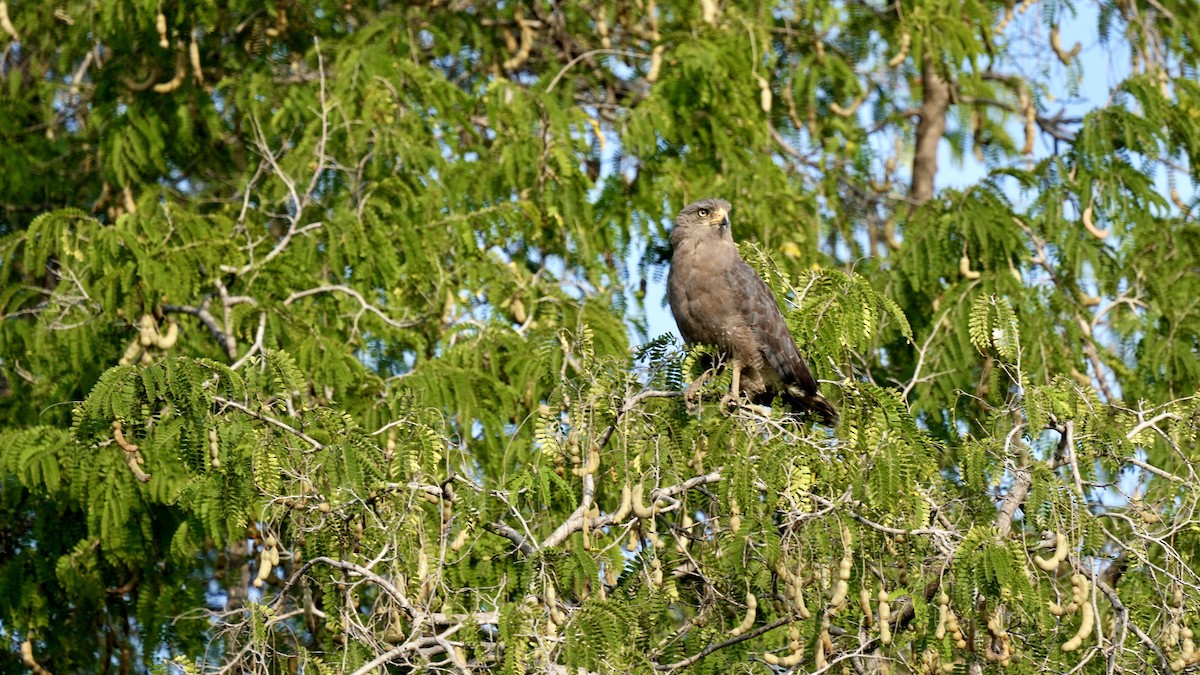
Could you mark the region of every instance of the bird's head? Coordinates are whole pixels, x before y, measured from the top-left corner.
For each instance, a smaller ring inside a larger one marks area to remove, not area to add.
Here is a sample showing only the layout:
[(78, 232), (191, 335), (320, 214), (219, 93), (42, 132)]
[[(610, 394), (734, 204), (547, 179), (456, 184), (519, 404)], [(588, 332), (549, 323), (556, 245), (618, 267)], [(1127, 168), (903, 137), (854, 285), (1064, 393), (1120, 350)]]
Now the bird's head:
[(693, 203), (687, 206), (676, 216), (674, 229), (671, 234), (672, 244), (678, 244), (684, 237), (695, 237), (712, 236), (729, 238), (729, 214), (732, 206), (727, 201), (716, 198), (706, 198)]

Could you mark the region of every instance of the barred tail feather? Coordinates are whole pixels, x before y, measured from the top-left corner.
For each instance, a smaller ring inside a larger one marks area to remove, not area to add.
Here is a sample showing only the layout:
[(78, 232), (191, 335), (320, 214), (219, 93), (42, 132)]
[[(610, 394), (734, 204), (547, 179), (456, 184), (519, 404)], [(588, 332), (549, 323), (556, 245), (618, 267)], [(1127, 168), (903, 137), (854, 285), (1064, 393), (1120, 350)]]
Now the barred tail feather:
[(809, 413), (818, 418), (822, 424), (831, 427), (836, 427), (839, 419), (838, 411), (830, 401), (819, 394), (800, 391), (795, 387), (789, 387), (783, 398), (784, 402), (790, 406), (794, 411)]

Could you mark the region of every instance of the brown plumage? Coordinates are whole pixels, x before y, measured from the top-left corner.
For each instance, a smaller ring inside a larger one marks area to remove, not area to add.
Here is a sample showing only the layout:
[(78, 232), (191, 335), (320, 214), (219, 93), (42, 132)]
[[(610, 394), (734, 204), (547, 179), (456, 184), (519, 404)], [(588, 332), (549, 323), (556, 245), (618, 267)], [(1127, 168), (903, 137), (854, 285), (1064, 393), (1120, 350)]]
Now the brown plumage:
[(728, 216), (731, 207), (728, 202), (718, 199), (704, 199), (686, 207), (678, 214), (671, 236), (673, 250), (668, 278), (668, 292), (671, 309), (683, 338), (688, 342), (716, 346), (733, 364), (733, 382), (731, 397), (736, 401), (741, 390), (754, 402), (768, 402), (777, 393), (794, 410), (813, 412), (824, 424), (835, 426), (838, 414), (833, 405), (819, 394), (818, 385), (797, 348), (774, 296), (764, 282), (741, 257), (731, 236)]

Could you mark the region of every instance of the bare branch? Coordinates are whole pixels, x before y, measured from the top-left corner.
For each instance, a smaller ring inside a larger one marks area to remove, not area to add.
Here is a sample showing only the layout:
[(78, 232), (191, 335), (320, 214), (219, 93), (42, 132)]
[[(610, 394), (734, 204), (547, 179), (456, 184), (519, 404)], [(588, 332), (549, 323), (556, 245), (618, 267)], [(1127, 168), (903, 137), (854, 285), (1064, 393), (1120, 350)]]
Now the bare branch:
[(718, 643), (710, 645), (694, 655), (670, 664), (654, 664), (654, 670), (662, 672), (670, 672), (690, 666), (719, 650), (759, 636), (793, 621), (800, 617), (788, 615), (775, 620), (769, 623)]
[(226, 334), (209, 310), (211, 303), (211, 296), (205, 296), (200, 306), (196, 307), (181, 305), (165, 304), (162, 308), (164, 312), (189, 314), (197, 317), (222, 347), (230, 361), (236, 360), (236, 342), (232, 336)]
[(257, 412), (242, 404), (219, 396), (214, 396), (213, 400), (218, 404), (233, 408), (247, 415), (284, 430), (305, 441), (311, 446), (313, 451), (318, 451), (324, 449), (324, 445), (310, 436), (292, 426), (273, 417)]
[(342, 285), (328, 285), (291, 293), (283, 303), (288, 306), (299, 299), (323, 293), (342, 293), (350, 296), (357, 300), (362, 308), (354, 318), (356, 332), (358, 321), (363, 313), (369, 311), (377, 316), (388, 325), (397, 328), (404, 329), (419, 325), (420, 322), (415, 320), (399, 321), (391, 318), (378, 307), (368, 302), (360, 292), (348, 286)]

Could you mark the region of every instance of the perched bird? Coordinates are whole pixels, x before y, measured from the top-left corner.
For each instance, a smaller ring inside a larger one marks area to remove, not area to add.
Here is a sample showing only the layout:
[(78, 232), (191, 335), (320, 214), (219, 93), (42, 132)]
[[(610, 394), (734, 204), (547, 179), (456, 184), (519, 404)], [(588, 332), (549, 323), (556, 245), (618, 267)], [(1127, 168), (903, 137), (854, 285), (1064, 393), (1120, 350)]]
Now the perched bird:
[[(728, 400), (736, 402), (741, 391), (756, 403), (769, 402), (777, 393), (793, 410), (813, 412), (825, 425), (835, 426), (838, 415), (833, 405), (818, 393), (818, 385), (797, 348), (774, 296), (765, 283), (741, 257), (731, 235), (729, 218), (730, 204), (722, 199), (703, 199), (684, 208), (678, 215), (671, 233), (672, 253), (668, 278), (669, 303), (680, 332), (687, 343), (716, 346), (732, 363), (732, 387)], [(688, 387), (688, 398), (692, 396), (707, 377), (707, 373)]]

